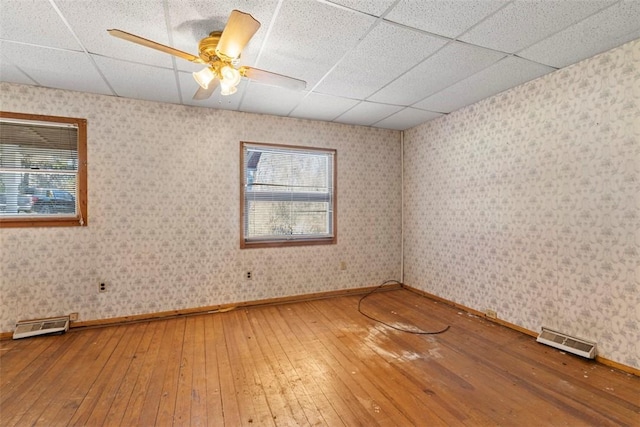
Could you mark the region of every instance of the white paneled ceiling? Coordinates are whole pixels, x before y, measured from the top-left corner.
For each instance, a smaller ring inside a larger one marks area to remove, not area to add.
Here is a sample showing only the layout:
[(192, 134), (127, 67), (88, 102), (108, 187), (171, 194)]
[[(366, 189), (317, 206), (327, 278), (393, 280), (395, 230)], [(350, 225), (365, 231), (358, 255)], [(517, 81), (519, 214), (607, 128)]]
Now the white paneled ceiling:
[[(143, 0), (0, 0), (0, 80), (2, 81), (171, 103), (405, 130), (525, 82), (640, 37), (640, 0)], [(110, 36), (106, 29), (115, 28), (197, 55), (198, 41), (213, 31), (222, 31), (233, 8), (252, 14), (262, 25), (243, 52), (240, 63), (307, 81), (306, 90), (296, 91), (243, 79), (234, 95), (222, 96), (217, 90), (210, 99), (200, 101), (191, 99), (198, 87), (190, 74), (203, 66)]]

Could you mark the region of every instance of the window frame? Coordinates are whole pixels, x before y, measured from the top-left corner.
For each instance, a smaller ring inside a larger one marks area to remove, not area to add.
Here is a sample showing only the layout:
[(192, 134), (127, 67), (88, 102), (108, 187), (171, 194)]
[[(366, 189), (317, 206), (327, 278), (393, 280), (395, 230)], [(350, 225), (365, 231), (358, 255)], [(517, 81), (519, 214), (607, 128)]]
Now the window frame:
[(20, 113), (3, 111), (0, 111), (0, 119), (11, 119), (69, 124), (77, 126), (77, 148), (78, 164), (76, 188), (77, 211), (75, 216), (66, 216), (62, 217), (48, 216), (39, 217), (35, 216), (28, 216), (22, 217), (18, 216), (4, 217), (0, 217), (0, 228), (33, 227), (53, 227), (76, 226), (88, 226), (87, 175), (87, 120), (83, 118), (78, 118)]
[[(336, 244), (338, 235), (337, 208), (338, 204), (337, 191), (338, 187), (337, 178), (338, 159), (337, 158), (337, 150), (333, 149), (308, 146), (304, 146), (240, 141), (240, 148), (240, 249), (301, 246), (306, 246)], [(312, 151), (323, 153), (331, 153), (333, 158), (332, 171), (332, 204), (331, 219), (333, 235), (325, 237), (305, 237), (301, 236), (290, 239), (277, 239), (250, 241), (245, 239), (245, 211), (246, 207), (245, 184), (246, 178), (244, 165), (245, 161), (244, 156), (245, 146), (272, 148), (280, 150), (284, 149)]]

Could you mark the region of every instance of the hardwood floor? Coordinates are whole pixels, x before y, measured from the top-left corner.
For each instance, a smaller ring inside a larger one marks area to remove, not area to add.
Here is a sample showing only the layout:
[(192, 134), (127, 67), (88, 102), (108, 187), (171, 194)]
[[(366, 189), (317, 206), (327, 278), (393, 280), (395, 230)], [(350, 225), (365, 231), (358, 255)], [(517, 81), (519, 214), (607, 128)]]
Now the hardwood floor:
[(440, 425), (597, 426), (640, 425), (640, 378), (537, 344), (533, 338), (404, 290), (375, 293), (363, 302), (363, 310), (395, 326), (435, 331), (450, 324), (450, 329), (441, 335), (417, 335), (400, 332), (374, 322), (357, 313), (359, 295), (303, 302), (237, 309), (233, 311), (116, 326), (71, 331), (63, 335), (0, 342), (0, 425), (5, 426), (99, 426), (276, 425), (381, 426), (402, 425), (436, 426)]

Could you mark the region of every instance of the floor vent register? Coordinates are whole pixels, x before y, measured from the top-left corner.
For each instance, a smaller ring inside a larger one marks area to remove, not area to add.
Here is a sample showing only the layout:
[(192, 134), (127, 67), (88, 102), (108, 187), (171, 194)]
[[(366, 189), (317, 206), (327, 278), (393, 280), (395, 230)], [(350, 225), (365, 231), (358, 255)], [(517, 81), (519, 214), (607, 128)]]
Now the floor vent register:
[(60, 317), (32, 320), (20, 321), (16, 323), (16, 327), (13, 334), (13, 339), (18, 339), (41, 335), (65, 333), (69, 328), (69, 316)]

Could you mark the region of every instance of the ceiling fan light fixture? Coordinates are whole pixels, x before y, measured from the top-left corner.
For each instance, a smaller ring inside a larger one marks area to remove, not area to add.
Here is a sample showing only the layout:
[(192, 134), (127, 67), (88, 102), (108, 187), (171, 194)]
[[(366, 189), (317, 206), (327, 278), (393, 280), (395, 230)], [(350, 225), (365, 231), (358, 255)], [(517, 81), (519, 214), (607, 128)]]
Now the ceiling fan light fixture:
[(238, 87), (234, 86), (225, 84), (224, 79), (220, 84), (221, 90), (220, 94), (224, 96), (232, 95), (232, 94), (236, 93)]
[(216, 76), (214, 72), (210, 67), (206, 67), (200, 71), (192, 73), (195, 80), (203, 89), (207, 89), (210, 83), (214, 80)]
[(222, 77), (222, 81), (224, 85), (236, 87), (241, 79), (240, 71), (231, 66), (227, 65), (221, 68), (220, 73)]

